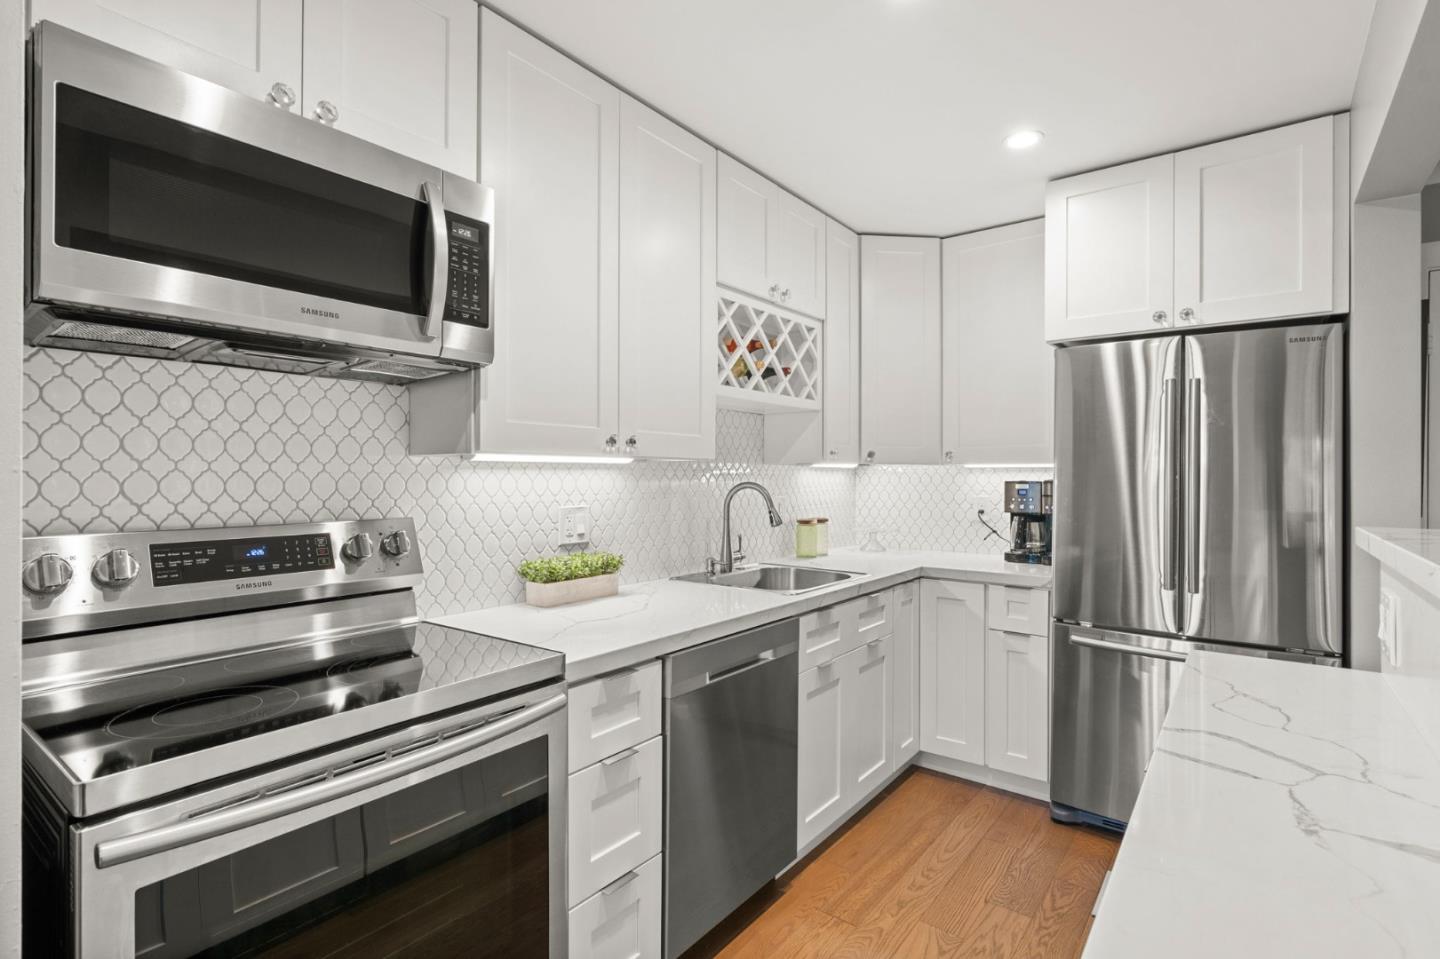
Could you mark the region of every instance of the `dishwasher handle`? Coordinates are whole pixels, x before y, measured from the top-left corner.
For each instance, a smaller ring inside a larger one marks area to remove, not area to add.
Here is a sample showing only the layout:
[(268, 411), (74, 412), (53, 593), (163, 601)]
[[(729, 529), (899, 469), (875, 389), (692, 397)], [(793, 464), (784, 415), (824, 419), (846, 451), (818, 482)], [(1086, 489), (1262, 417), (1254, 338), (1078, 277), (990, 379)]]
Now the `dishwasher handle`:
[(665, 699), (672, 699), (703, 688), (737, 678), (766, 666), (786, 664), (798, 668), (799, 624), (797, 619), (789, 619), (720, 639), (669, 656), (664, 659)]
[(715, 672), (707, 672), (705, 685), (711, 685), (739, 675), (773, 661), (779, 656), (784, 655), (784, 647), (776, 647), (762, 652), (753, 659), (743, 663), (725, 668)]

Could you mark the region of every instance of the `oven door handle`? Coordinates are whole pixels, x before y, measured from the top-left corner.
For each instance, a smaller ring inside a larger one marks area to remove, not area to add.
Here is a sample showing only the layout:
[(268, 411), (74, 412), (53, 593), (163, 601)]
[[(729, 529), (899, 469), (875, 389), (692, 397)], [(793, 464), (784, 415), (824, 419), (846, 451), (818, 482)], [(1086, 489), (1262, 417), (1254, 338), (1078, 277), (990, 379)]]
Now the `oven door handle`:
[(446, 212), (442, 199), (440, 185), (426, 180), (422, 185), (422, 196), (428, 207), (433, 255), (431, 270), (428, 311), (422, 325), (421, 336), (427, 340), (434, 340), (440, 335), (448, 294), (449, 268), (449, 250)]
[(383, 784), (480, 747), (563, 708), (568, 697), (562, 692), (539, 703), (473, 729), (442, 735), (439, 742), (344, 772), (330, 775), (314, 784), (229, 806), (174, 824), (99, 843), (95, 849), (96, 864), (101, 869), (152, 856), (308, 809)]

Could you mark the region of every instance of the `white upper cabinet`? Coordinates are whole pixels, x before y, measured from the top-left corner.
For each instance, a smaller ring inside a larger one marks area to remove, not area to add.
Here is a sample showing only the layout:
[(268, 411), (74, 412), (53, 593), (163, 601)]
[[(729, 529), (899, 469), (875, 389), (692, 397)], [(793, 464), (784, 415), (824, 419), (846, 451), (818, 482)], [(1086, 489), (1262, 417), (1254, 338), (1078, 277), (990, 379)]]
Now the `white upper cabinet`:
[(833, 221), (827, 221), (826, 278), (826, 320), (824, 332), (823, 395), (823, 461), (851, 463), (859, 462), (860, 382), (860, 273), (858, 236)]
[(492, 452), (599, 454), (614, 447), (609, 439), (618, 435), (617, 394), (620, 94), (617, 89), (487, 9), (482, 12), (480, 179), (495, 189), (495, 360), (480, 375), (479, 448)]
[[(1346, 138), (1336, 136), (1337, 118), (1327, 117), (1176, 153), (1175, 157), (1175, 307), (1179, 325), (1235, 322), (1342, 312), (1349, 303), (1336, 304), (1335, 273), (1347, 273), (1346, 264), (1335, 259), (1337, 160), (1343, 193), (1348, 193)], [(1348, 228), (1343, 216), (1337, 228)]]
[(302, 79), (302, 4), (296, 0), (257, 0), (241, 3), (230, 0), (31, 0), (32, 21), (49, 20), (156, 61), (257, 98), (266, 98), (277, 83), (298, 100)]
[(478, 45), (479, 6), (471, 0), (304, 0), (304, 47), (303, 114), (329, 122), (338, 129), (471, 179), (476, 177)]
[(1055, 181), (1047, 187), (1045, 218), (1046, 246), (1045, 328), (1047, 340), (1060, 341), (1167, 328), (1173, 324), (1173, 156), (1164, 156)]
[(620, 140), (619, 421), (623, 448), (636, 455), (682, 458), (713, 458), (715, 451), (714, 333), (716, 152), (704, 142), (627, 96), (622, 98)]
[(1046, 342), (1044, 323), (1044, 220), (1035, 220), (943, 240), (943, 461), (949, 463), (1052, 463), (1054, 348)]
[(861, 244), (861, 463), (934, 464), (941, 459), (941, 316), (940, 239), (923, 237), (861, 236)]
[(731, 157), (720, 154), (718, 178), (718, 283), (767, 299), (780, 307), (820, 318), (825, 318), (827, 217)]

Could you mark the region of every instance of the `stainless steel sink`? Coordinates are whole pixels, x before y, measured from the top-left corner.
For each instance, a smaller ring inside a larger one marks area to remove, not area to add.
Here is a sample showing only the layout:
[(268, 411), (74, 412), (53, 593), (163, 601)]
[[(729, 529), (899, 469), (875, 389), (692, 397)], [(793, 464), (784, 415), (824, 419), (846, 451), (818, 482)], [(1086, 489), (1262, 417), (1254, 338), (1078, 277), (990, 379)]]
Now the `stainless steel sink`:
[(702, 572), (673, 577), (677, 580), (740, 588), (755, 589), (790, 594), (798, 594), (855, 578), (862, 574), (812, 568), (771, 565), (759, 565), (737, 569), (731, 572), (712, 575)]

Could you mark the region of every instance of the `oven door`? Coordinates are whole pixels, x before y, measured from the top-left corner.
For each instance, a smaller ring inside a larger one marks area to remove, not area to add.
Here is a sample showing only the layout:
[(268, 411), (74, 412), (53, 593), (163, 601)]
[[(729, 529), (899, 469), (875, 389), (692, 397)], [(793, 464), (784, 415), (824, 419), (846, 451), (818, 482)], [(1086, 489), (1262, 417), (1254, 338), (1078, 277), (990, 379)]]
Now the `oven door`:
[(203, 955), (289, 957), (555, 957), (565, 954), (565, 692), (556, 684), (529, 693), (331, 754), (261, 777), (79, 829), (72, 843), (74, 953), (87, 959), (139, 956), (166, 959)]
[[(491, 197), (489, 189), (304, 118), (45, 22), (34, 33), (31, 298), (45, 305), (73, 306), (164, 319), (300, 343), (313, 341), (385, 352), (483, 362), (489, 315)], [(27, 326), (27, 338), (63, 337), (53, 317), (37, 316)], [(165, 342), (183, 354), (183, 339)]]

